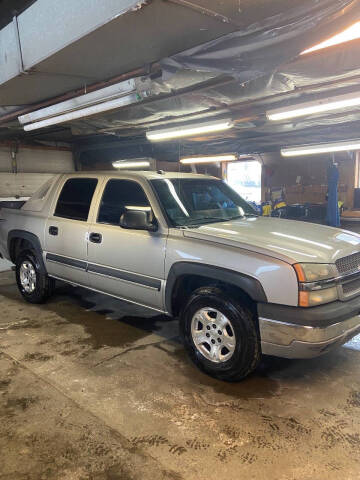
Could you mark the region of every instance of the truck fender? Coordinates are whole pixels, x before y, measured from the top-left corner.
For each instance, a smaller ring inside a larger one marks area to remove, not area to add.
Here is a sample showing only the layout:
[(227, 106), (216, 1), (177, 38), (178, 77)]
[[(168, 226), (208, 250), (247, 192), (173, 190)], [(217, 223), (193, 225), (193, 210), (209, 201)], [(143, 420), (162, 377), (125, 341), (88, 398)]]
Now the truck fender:
[(172, 314), (172, 299), (173, 293), (177, 280), (181, 277), (188, 275), (194, 275), (208, 278), (232, 285), (241, 288), (253, 301), (265, 303), (267, 302), (267, 298), (261, 283), (257, 279), (242, 273), (219, 267), (205, 264), (201, 264), (194, 262), (178, 262), (173, 264), (169, 272), (166, 284), (165, 295), (165, 301), (166, 311)]
[(19, 238), (25, 240), (29, 242), (36, 253), (37, 253), (43, 267), (45, 267), (43, 260), (43, 252), (39, 238), (35, 234), (22, 230), (11, 230), (8, 234), (7, 246), (9, 255), (14, 264), (16, 260), (12, 251), (11, 250), (11, 243), (14, 238)]

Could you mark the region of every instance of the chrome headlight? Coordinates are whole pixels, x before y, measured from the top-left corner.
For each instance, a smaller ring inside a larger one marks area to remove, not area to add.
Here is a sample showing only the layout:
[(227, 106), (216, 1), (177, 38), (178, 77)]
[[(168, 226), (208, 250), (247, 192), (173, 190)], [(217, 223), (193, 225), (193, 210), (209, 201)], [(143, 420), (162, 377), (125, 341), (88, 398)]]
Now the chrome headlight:
[(299, 306), (305, 307), (309, 307), (327, 303), (334, 301), (338, 299), (338, 290), (335, 282), (336, 272), (335, 266), (331, 264), (317, 264), (295, 264), (294, 267), (298, 279), (299, 287)]
[(334, 271), (334, 265), (330, 264), (314, 264), (310, 263), (308, 264), (304, 263), (294, 264), (295, 271), (296, 271), (299, 282), (316, 282), (332, 278), (337, 274)]

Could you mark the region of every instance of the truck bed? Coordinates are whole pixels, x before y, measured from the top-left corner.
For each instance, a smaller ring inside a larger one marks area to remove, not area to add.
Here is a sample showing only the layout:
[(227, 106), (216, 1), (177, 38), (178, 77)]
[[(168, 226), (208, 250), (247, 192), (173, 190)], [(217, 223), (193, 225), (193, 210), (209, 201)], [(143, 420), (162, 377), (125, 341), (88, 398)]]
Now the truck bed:
[(0, 200), (0, 211), (2, 208), (15, 209), (19, 209), (25, 204), (27, 200)]

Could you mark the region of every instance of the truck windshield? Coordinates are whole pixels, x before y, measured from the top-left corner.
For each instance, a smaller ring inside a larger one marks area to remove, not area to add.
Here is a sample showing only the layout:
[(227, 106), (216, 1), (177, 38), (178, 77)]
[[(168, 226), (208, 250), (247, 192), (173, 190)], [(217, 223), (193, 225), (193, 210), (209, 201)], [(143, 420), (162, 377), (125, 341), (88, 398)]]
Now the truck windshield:
[(212, 179), (193, 179), (185, 178), (183, 179), (166, 179), (152, 180), (151, 182), (154, 188), (172, 226), (195, 226), (214, 222), (227, 221), (248, 216), (257, 216), (256, 211), (243, 199), (225, 183), (220, 180)]

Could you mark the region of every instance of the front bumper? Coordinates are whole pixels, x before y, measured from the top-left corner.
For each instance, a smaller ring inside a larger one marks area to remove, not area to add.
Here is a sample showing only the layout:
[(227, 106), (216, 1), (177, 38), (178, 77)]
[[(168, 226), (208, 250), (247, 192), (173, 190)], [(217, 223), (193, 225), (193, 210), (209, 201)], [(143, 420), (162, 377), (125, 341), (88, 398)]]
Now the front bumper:
[(332, 348), (344, 344), (360, 332), (360, 299), (358, 298), (350, 302), (339, 302), (309, 309), (303, 309), (296, 307), (265, 305), (259, 308), (259, 324), (262, 350), (264, 354), (288, 358), (311, 358), (324, 354)]

